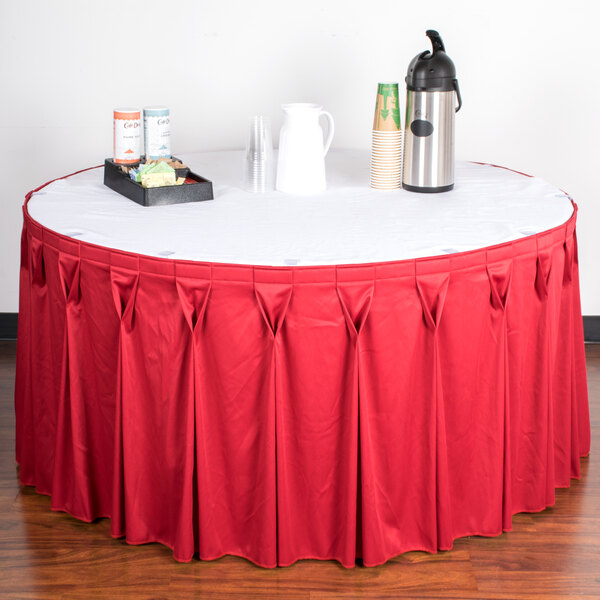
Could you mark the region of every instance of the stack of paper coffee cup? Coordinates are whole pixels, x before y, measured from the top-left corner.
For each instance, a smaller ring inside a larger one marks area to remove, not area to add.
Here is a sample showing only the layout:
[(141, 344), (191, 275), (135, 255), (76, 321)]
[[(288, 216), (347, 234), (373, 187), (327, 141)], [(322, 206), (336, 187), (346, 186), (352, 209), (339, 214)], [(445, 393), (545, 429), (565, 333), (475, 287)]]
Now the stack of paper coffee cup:
[(398, 83), (379, 83), (372, 134), (372, 147), (370, 171), (370, 184), (373, 189), (387, 190), (400, 188), (402, 177), (402, 147), (403, 137), (400, 122)]

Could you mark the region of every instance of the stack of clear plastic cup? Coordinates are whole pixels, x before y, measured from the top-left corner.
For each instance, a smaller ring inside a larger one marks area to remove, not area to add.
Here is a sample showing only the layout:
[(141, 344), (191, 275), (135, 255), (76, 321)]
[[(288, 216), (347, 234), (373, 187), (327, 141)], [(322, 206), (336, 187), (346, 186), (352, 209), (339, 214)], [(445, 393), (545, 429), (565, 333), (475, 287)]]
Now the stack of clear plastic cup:
[(271, 129), (268, 118), (260, 115), (254, 115), (250, 120), (244, 167), (244, 190), (253, 193), (262, 193), (274, 189), (274, 170), (273, 147)]

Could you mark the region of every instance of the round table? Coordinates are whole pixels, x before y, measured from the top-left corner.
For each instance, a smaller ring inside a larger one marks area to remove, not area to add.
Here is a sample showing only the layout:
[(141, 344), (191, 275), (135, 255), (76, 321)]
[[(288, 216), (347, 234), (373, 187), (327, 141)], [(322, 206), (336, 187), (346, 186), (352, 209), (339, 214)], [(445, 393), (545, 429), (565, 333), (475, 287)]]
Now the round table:
[(458, 163), (455, 191), (434, 195), (369, 190), (367, 152), (333, 152), (328, 158), (328, 191), (315, 197), (245, 193), (241, 188), (242, 152), (181, 155), (194, 171), (214, 181), (215, 201), (143, 208), (103, 186), (99, 168), (48, 183), (28, 195), (24, 209), (16, 386), (17, 450), (21, 481), (52, 497), (52, 507), (87, 521), (110, 516), (112, 534), (134, 544), (158, 541), (172, 548), (177, 561), (237, 554), (265, 567), (288, 565), (301, 558), (335, 559), (345, 566), (379, 564), (404, 551), (450, 549), (457, 536), (498, 534), (509, 529), (514, 512), (541, 510), (554, 503), (554, 491), (579, 475), (579, 458), (589, 452), (590, 433), (578, 274), (574, 203), (562, 191), (539, 179), (489, 165)]

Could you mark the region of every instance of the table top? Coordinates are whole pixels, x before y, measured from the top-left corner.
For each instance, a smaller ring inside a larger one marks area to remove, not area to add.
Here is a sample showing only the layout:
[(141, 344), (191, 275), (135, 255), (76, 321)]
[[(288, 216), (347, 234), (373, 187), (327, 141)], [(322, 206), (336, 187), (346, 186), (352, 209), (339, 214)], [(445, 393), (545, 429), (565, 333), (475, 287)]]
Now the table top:
[(326, 160), (328, 187), (326, 192), (311, 196), (294, 196), (275, 191), (263, 194), (250, 194), (242, 189), (243, 151), (229, 151), (179, 155), (193, 171), (213, 181), (215, 199), (211, 201), (156, 207), (142, 207), (103, 185), (103, 169), (94, 169), (52, 183), (33, 195), (28, 205), (29, 215), (40, 224), (58, 233), (101, 246), (152, 256), (223, 263), (280, 266), (372, 263), (448, 254), (480, 248), (514, 240), (545, 231), (566, 222), (572, 216), (573, 208), (568, 195), (543, 180), (489, 165), (461, 162), (456, 163), (455, 190), (440, 194), (418, 194), (403, 190), (377, 191), (369, 187), (369, 153), (365, 151), (331, 151)]

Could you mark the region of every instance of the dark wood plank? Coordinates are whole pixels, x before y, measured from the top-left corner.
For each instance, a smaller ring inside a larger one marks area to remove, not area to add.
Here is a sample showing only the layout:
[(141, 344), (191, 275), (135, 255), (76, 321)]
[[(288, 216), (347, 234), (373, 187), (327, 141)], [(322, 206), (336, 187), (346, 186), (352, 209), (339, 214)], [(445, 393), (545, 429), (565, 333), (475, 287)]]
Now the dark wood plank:
[[(586, 600), (600, 599), (600, 462), (594, 454), (582, 461), (582, 477), (569, 488), (557, 490), (555, 506), (537, 514), (520, 514), (513, 517), (513, 531), (494, 538), (470, 537), (457, 540), (452, 551), (432, 555), (420, 552), (406, 553), (377, 568), (345, 569), (335, 562), (301, 561), (286, 569), (263, 570), (240, 558), (227, 557), (211, 562), (175, 563), (170, 550), (157, 544), (131, 546), (110, 537), (110, 524), (106, 519), (89, 524), (50, 510), (50, 499), (31, 488), (19, 486), (14, 456), (14, 386), (15, 342), (0, 341), (0, 598), (73, 600), (109, 598), (115, 600), (129, 598), (152, 599), (197, 598), (226, 599), (347, 600), (359, 598), (387, 599), (504, 600), (579, 598)], [(600, 345), (586, 346), (593, 440), (600, 434)]]

